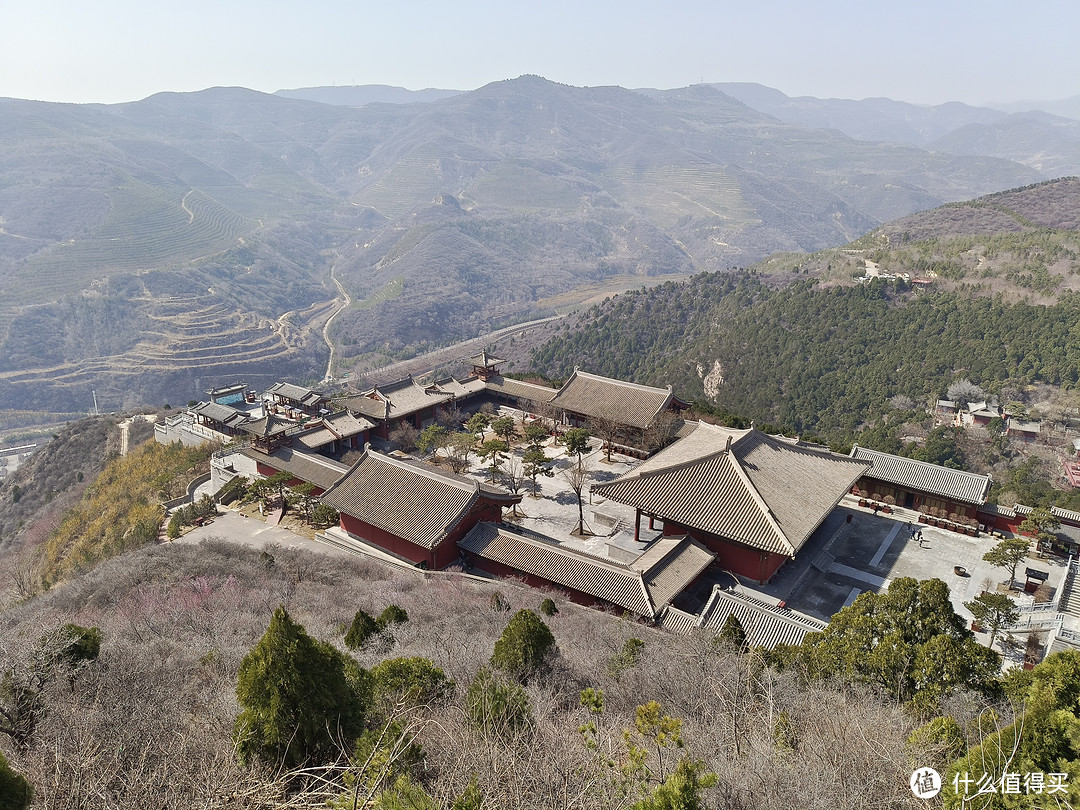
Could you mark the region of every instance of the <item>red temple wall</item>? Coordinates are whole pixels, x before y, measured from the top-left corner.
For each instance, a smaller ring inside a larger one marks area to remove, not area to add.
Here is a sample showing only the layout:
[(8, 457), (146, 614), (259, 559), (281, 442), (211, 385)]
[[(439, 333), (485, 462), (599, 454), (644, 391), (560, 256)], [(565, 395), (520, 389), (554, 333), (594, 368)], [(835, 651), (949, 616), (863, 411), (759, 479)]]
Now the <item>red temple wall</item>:
[(718, 555), (714, 565), (762, 584), (766, 583), (789, 558), (788, 556), (763, 551), (729, 541), (715, 535), (680, 525), (670, 521), (664, 521), (663, 533), (667, 536), (689, 535)]

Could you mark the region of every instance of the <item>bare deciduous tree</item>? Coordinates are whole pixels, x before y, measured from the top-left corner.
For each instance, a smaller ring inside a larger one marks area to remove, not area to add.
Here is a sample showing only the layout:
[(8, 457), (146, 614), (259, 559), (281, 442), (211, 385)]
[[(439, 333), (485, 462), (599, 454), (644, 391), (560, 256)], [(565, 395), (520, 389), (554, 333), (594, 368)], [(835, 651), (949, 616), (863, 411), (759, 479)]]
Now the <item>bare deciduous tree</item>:
[[(520, 493), (523, 485), (527, 478), (524, 465), (520, 456), (514, 452), (510, 452), (507, 457), (505, 465), (502, 471), (502, 479), (507, 489), (512, 493), (516, 495)], [(520, 515), (516, 502), (512, 508), (512, 513), (515, 517)]]
[(576, 496), (579, 510), (579, 521), (573, 533), (579, 536), (584, 536), (587, 532), (584, 520), (582, 492), (592, 472), (588, 461), (581, 459), (576, 463), (572, 464), (561, 473)]
[(468, 460), (475, 447), (475, 436), (471, 433), (459, 431), (451, 434), (445, 447), (446, 459), (452, 471), (456, 473), (461, 473), (468, 469)]
[(606, 461), (611, 464), (611, 455), (614, 445), (622, 438), (623, 426), (618, 420), (604, 416), (594, 416), (589, 421), (589, 430), (591, 434), (601, 439), (606, 455)]
[(950, 384), (947, 390), (947, 395), (948, 399), (957, 403), (960, 407), (964, 407), (973, 402), (977, 402), (985, 399), (986, 395), (982, 388), (965, 378), (959, 379)]
[(675, 439), (677, 428), (681, 421), (674, 413), (668, 410), (662, 410), (644, 432), (645, 449), (652, 453), (664, 448)]

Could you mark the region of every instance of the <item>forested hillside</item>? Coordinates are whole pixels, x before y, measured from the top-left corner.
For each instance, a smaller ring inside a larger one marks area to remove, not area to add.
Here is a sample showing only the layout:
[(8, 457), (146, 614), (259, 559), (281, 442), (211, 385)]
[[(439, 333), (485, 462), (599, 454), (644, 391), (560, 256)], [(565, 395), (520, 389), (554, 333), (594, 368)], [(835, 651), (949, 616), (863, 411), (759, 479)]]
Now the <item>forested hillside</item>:
[[(776, 257), (738, 275), (701, 274), (687, 281), (628, 293), (595, 306), (533, 353), (536, 370), (554, 377), (566, 377), (576, 364), (595, 372), (656, 384), (673, 384), (681, 396), (797, 434), (815, 433), (837, 445), (846, 445), (894, 411), (925, 411), (957, 379), (967, 379), (1003, 400), (1029, 401), (1033, 386), (1042, 385), (1068, 392), (1080, 382), (1080, 210), (1080, 179), (1070, 178), (1006, 192), (910, 216), (884, 226), (841, 250)], [(879, 277), (852, 279), (872, 267)]]
[(944, 393), (950, 382), (962, 375), (996, 392), (1003, 386), (1021, 387), (1038, 382), (1073, 387), (1080, 378), (1080, 296), (1067, 295), (1054, 305), (1011, 304), (991, 297), (974, 297), (957, 292), (917, 294), (880, 281), (864, 286), (821, 288), (815, 281), (802, 281), (777, 290), (749, 272), (739, 276), (701, 275), (684, 284), (670, 283), (650, 291), (629, 293), (591, 310), (578, 328), (561, 333), (534, 354), (538, 370), (554, 376), (567, 376), (575, 365), (601, 373), (651, 383), (671, 382), (682, 396), (706, 402), (797, 434), (812, 432), (842, 444), (891, 409), (890, 398), (901, 394), (924, 406)]

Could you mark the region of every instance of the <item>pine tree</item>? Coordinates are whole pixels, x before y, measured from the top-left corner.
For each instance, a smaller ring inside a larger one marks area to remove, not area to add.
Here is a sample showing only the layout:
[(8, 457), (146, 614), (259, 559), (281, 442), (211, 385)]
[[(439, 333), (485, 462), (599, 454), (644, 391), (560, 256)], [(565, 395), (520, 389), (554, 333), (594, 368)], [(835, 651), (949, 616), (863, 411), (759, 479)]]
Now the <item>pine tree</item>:
[(983, 555), (983, 560), (995, 566), (1008, 570), (1010, 574), (1009, 589), (1013, 589), (1016, 569), (1021, 561), (1027, 557), (1030, 550), (1028, 539), (1021, 537), (1011, 537), (1001, 541)]
[(525, 690), (518, 684), (484, 666), (478, 671), (467, 691), (465, 701), (467, 715), (473, 727), (478, 731), (498, 738), (511, 739), (528, 731), (534, 721), (531, 703)]
[(361, 608), (356, 613), (344, 640), (346, 647), (352, 650), (359, 649), (373, 636), (382, 630), (376, 619)]
[(747, 633), (736, 615), (733, 612), (724, 623), (718, 635), (718, 638), (729, 642), (743, 652), (748, 651), (747, 637)]
[(236, 696), (243, 709), (236, 721), (235, 732), (238, 753), (243, 761), (259, 760), (269, 764), (293, 767), (315, 760), (335, 759), (342, 745), (349, 749), (363, 730), (364, 705), (361, 670), (332, 646), (311, 638), (300, 624), (293, 621), (282, 606), (274, 612), (266, 633), (241, 663)]
[(491, 661), (493, 667), (523, 681), (546, 668), (546, 657), (555, 645), (554, 637), (547, 625), (531, 610), (523, 609), (518, 611), (510, 621), (495, 645)]
[(26, 779), (11, 768), (0, 751), (0, 810), (24, 810), (29, 807), (32, 796), (32, 790)]

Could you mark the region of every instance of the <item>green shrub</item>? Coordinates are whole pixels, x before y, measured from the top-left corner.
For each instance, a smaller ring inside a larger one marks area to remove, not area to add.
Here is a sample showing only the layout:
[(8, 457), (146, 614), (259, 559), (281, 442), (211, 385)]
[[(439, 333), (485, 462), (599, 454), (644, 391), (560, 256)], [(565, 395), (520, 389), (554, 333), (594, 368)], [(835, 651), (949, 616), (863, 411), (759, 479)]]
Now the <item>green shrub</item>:
[(25, 778), (10, 767), (2, 752), (0, 752), (0, 810), (24, 810), (29, 807), (33, 794), (29, 783)]
[(245, 494), (248, 482), (244, 476), (235, 476), (226, 483), (218, 492), (216, 497), (218, 502), (223, 505), (229, 505)]
[(936, 717), (913, 731), (908, 738), (907, 745), (910, 752), (917, 758), (933, 757), (935, 766), (944, 771), (947, 765), (963, 756), (968, 748), (964, 733), (958, 722), (950, 715)]
[[(395, 782), (398, 778), (421, 772), (424, 760), (424, 751), (411, 732), (399, 723), (390, 722), (377, 728), (368, 728), (357, 739), (351, 761), (360, 776), (363, 795), (378, 789), (381, 785)], [(349, 772), (346, 777), (346, 783), (351, 790), (355, 784), (356, 776)]]
[(462, 794), (456, 798), (450, 807), (450, 810), (482, 810), (483, 804), (483, 797), (476, 780), (475, 774), (469, 782)]
[(282, 606), (274, 612), (266, 633), (240, 664), (236, 698), (243, 708), (235, 723), (236, 749), (243, 762), (258, 760), (267, 765), (290, 768), (314, 761), (335, 759), (340, 743), (351, 745), (362, 734), (365, 708), (362, 671), (334, 647), (311, 638), (300, 624), (294, 622)]
[(332, 507), (326, 504), (317, 503), (312, 511), (311, 520), (316, 527), (323, 528), (339, 524), (339, 513)]
[(384, 609), (377, 620), (380, 627), (387, 630), (391, 625), (404, 623), (408, 622), (409, 618), (406, 610), (396, 605), (392, 604)]
[(607, 664), (608, 671), (612, 678), (617, 680), (623, 671), (637, 665), (645, 645), (643, 641), (637, 638), (629, 638), (625, 642), (621, 651), (608, 659)]
[(735, 647), (744, 652), (748, 650), (747, 637), (746, 632), (738, 618), (732, 613), (725, 622), (718, 634), (718, 638), (728, 642)]
[(217, 515), (217, 505), (211, 496), (204, 494), (198, 501), (192, 504), (192, 513), (194, 518), (205, 517), (213, 517)]
[(392, 786), (378, 794), (372, 806), (374, 810), (438, 810), (438, 805), (424, 789), (407, 775), (400, 775), (395, 780)]
[(84, 627), (71, 623), (63, 625), (60, 631), (67, 643), (60, 648), (56, 656), (58, 661), (62, 661), (72, 667), (82, 663), (96, 660), (100, 654), (101, 638), (101, 630), (97, 627)]
[(448, 698), (453, 692), (454, 682), (446, 677), (445, 673), (429, 659), (417, 657), (406, 658), (405, 657), (384, 660), (370, 671), (373, 694), (376, 699), (396, 705), (415, 706)]
[(554, 602), (551, 598), (545, 598), (541, 603), (539, 607), (540, 611), (546, 616), (550, 617), (555, 615), (558, 613), (558, 609)]
[(503, 738), (515, 737), (529, 729), (533, 722), (532, 706), (523, 687), (483, 666), (471, 683), (466, 695), (466, 708), (469, 719), (474, 728), (484, 733)]
[(523, 609), (518, 611), (510, 621), (495, 645), (491, 661), (491, 666), (523, 681), (547, 669), (547, 656), (555, 645), (554, 637), (545, 623), (531, 610)]
[(356, 613), (350, 627), (345, 635), (344, 642), (349, 649), (355, 650), (359, 649), (373, 636), (379, 633), (381, 629), (377, 621), (361, 608)]

